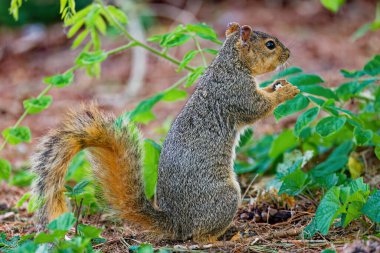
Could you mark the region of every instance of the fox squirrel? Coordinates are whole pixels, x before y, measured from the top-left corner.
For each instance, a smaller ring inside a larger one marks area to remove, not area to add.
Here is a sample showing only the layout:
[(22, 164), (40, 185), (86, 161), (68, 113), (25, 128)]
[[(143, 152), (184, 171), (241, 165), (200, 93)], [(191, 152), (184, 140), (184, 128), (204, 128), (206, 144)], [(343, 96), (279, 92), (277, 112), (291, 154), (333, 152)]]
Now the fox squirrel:
[(64, 179), (70, 160), (80, 150), (88, 148), (95, 180), (103, 191), (104, 197), (120, 217), (166, 239), (177, 240), (191, 239), (197, 242), (209, 242), (214, 241), (227, 230), (240, 204), (241, 192), (233, 170), (234, 150), (242, 129), (268, 114), (279, 104), (294, 97), (300, 91), (285, 80), (278, 80), (264, 89), (257, 87), (254, 76), (272, 71), (278, 66), (285, 63), (291, 53), (277, 38), (259, 31), (254, 31), (247, 25), (241, 27), (236, 23), (230, 23), (226, 31), (226, 39), (217, 56), (200, 79), (194, 92), (173, 123), (164, 142), (159, 160), (158, 175), (155, 203), (151, 203), (145, 196), (142, 175), (142, 160), (143, 154), (140, 134), (132, 123), (124, 123), (121, 128), (115, 126), (115, 117), (103, 114), (97, 110), (95, 106), (88, 106), (76, 112), (71, 112), (63, 124), (43, 138), (33, 159), (32, 169), (38, 176), (34, 185), (34, 192), (44, 203), (36, 214), (38, 228), (43, 228), (47, 223), (67, 210), (64, 194)]

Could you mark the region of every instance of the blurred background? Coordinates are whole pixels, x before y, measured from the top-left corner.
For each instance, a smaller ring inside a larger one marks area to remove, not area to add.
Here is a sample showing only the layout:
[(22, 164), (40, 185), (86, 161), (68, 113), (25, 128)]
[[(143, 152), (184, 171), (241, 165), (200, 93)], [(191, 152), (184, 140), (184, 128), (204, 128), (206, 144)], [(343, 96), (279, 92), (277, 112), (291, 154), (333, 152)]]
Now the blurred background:
[[(347, 1), (336, 14), (325, 9), (318, 0), (273, 0), (251, 1), (230, 0), (220, 1), (185, 0), (144, 1), (115, 0), (106, 2), (119, 6), (126, 12), (129, 19), (128, 30), (136, 37), (144, 41), (152, 35), (166, 33), (182, 23), (194, 23), (205, 22), (216, 30), (220, 39), (224, 40), (224, 32), (228, 23), (233, 21), (251, 26), (255, 29), (277, 36), (291, 51), (292, 55), (289, 62), (291, 66), (299, 66), (307, 72), (321, 75), (326, 82), (325, 86), (333, 86), (342, 80), (339, 73), (340, 69), (359, 69), (375, 54), (380, 52), (380, 39), (379, 32), (369, 32), (357, 40), (352, 40), (353, 34), (363, 25), (375, 19), (376, 0), (355, 0)], [(72, 39), (66, 39), (67, 29), (62, 26), (59, 13), (59, 1), (47, 0), (29, 0), (23, 3), (16, 23), (8, 13), (10, 0), (1, 0), (0, 5), (0, 131), (14, 124), (23, 112), (22, 100), (36, 95), (47, 86), (42, 81), (43, 77), (60, 73), (71, 67), (81, 49), (70, 50)], [(171, 85), (186, 73), (176, 73), (177, 67), (138, 48), (134, 48), (123, 53), (112, 56), (102, 63), (102, 73), (99, 79), (88, 77), (84, 71), (78, 71), (73, 85), (60, 89), (53, 89), (50, 93), (53, 97), (54, 101), (49, 109), (40, 114), (28, 116), (23, 123), (31, 128), (33, 137), (32, 144), (8, 145), (1, 156), (8, 159), (16, 166), (21, 166), (27, 159), (35, 147), (36, 140), (52, 128), (58, 125), (68, 109), (93, 100), (97, 101), (104, 110), (118, 114), (131, 109), (140, 101)], [(158, 140), (185, 102), (176, 103), (159, 103), (154, 110), (158, 119), (141, 127), (145, 136)], [(283, 120), (278, 124), (274, 124), (273, 116), (259, 122), (255, 127), (256, 135), (278, 131), (282, 127), (295, 121), (294, 117)], [(108, 50), (124, 44), (126, 40), (115, 31), (110, 30), (102, 37), (103, 47)], [(171, 50), (169, 54), (179, 59), (193, 46), (189, 45)], [(78, 10), (91, 2), (90, 0), (76, 0)], [(202, 46), (218, 49), (216, 45), (202, 40)], [(213, 59), (209, 56), (208, 63)]]

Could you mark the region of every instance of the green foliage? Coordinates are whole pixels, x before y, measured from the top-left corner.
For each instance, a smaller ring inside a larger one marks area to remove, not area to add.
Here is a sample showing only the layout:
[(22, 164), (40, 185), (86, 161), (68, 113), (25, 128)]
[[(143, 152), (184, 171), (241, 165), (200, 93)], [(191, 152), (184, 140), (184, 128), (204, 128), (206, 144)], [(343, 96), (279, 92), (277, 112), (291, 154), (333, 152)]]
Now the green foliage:
[(12, 168), (10, 162), (4, 159), (0, 159), (0, 182), (3, 179), (8, 180), (10, 176), (11, 170)]
[(160, 145), (159, 145), (152, 140), (148, 139), (145, 139), (144, 142), (144, 169), (143, 174), (145, 185), (145, 194), (149, 199), (153, 197), (155, 193), (156, 183), (157, 183), (158, 171), (158, 165), (161, 148)]
[(335, 218), (340, 217), (341, 219), (341, 225), (346, 226), (353, 220), (359, 218), (362, 214), (362, 209), (367, 201), (370, 191), (368, 185), (364, 184), (362, 178), (352, 181), (347, 185), (335, 186), (330, 189), (323, 197), (319, 205), (315, 216), (311, 223), (306, 227), (304, 233), (306, 237), (311, 237), (317, 232), (326, 235)]
[(22, 4), (22, 0), (12, 0), (10, 5), (9, 12), (13, 16), (15, 20), (19, 20), (18, 19), (19, 8), (20, 8)]
[(4, 139), (6, 139), (9, 144), (16, 145), (22, 142), (30, 142), (31, 140), (31, 132), (29, 128), (30, 127), (22, 126), (20, 127), (8, 128), (2, 131), (2, 136), (3, 134)]
[(52, 102), (52, 97), (50, 96), (43, 96), (39, 98), (33, 98), (27, 99), (23, 101), (24, 108), (28, 113), (29, 114), (37, 114), (44, 110), (48, 108)]
[(72, 83), (74, 79), (74, 75), (72, 71), (65, 72), (67, 73), (52, 76), (46, 77), (44, 79), (44, 83), (52, 85), (58, 88), (62, 88), (67, 86), (71, 84)]
[(372, 220), (378, 223), (380, 223), (380, 211), (379, 213), (380, 207), (380, 191), (375, 189), (373, 193), (370, 195), (368, 200), (361, 210), (361, 212), (367, 216)]
[(352, 40), (356, 40), (360, 38), (370, 31), (375, 31), (380, 29), (380, 2), (378, 2), (376, 8), (375, 20), (371, 22), (365, 24), (360, 27), (352, 36)]
[(95, 252), (92, 248), (92, 243), (96, 241), (105, 241), (100, 235), (103, 229), (83, 224), (78, 224), (77, 229), (78, 234), (74, 236), (69, 240), (64, 239), (69, 230), (73, 227), (76, 222), (76, 219), (72, 213), (64, 213), (56, 219), (51, 222), (48, 226), (49, 231), (45, 232), (41, 232), (36, 235), (29, 235), (21, 237), (17, 236), (10, 238), (8, 241), (4, 233), (0, 233), (0, 251), (5, 252), (65, 252), (70, 249), (70, 252)]
[(294, 99), (290, 100), (287, 101), (279, 105), (274, 111), (274, 115), (277, 120), (292, 114), (296, 112), (298, 112), (306, 108), (309, 104), (309, 100), (304, 95), (300, 94), (298, 94)]
[(337, 12), (340, 8), (345, 2), (345, 0), (321, 0), (322, 5), (329, 10), (333, 12)]

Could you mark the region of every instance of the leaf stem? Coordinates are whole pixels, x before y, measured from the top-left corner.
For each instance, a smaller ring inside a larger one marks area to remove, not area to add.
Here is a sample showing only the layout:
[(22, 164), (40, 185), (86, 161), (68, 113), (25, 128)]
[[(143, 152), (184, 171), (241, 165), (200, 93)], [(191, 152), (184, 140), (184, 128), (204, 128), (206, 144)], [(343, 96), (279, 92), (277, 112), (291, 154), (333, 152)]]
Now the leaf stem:
[(204, 66), (207, 67), (207, 61), (204, 55), (202, 48), (201, 49), (200, 44), (196, 37), (192, 36), (193, 39), (198, 50), (199, 51), (203, 61)]

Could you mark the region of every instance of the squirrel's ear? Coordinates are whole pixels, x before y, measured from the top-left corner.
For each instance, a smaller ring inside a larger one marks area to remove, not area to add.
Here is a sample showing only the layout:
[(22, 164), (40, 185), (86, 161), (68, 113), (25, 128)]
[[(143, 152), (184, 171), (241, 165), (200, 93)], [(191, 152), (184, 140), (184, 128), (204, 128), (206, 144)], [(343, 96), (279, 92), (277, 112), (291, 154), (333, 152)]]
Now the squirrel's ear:
[(240, 35), (242, 42), (243, 46), (246, 46), (247, 45), (247, 41), (251, 38), (250, 37), (252, 31), (252, 28), (250, 26), (246, 25), (245, 25), (243, 26), (242, 26), (240, 31)]
[(235, 32), (240, 30), (240, 26), (239, 24), (235, 22), (232, 22), (228, 24), (225, 34), (227, 38), (230, 34), (231, 34)]

